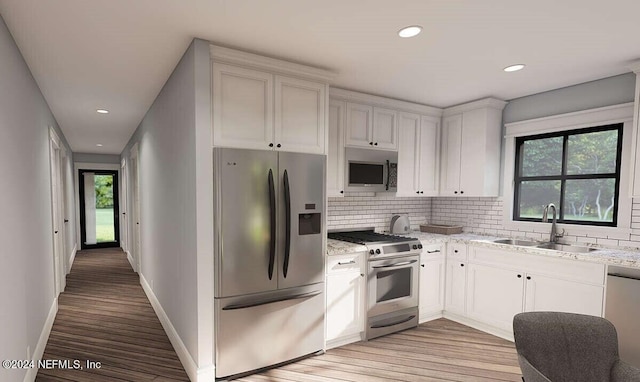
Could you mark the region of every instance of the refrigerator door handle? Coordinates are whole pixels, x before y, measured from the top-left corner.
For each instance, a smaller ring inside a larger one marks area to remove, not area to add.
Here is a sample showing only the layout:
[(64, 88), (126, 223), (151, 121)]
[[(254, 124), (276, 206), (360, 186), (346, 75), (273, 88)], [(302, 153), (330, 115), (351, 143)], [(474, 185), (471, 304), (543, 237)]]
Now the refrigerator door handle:
[(223, 310), (233, 310), (249, 308), (274, 303), (291, 300), (307, 298), (313, 297), (319, 295), (323, 291), (313, 291), (315, 292), (310, 292), (294, 295), (282, 297), (274, 299), (271, 299), (255, 302), (229, 305), (221, 309)]
[(270, 169), (268, 175), (269, 190), (270, 208), (270, 252), (268, 272), (269, 280), (271, 280), (273, 276), (274, 266), (275, 260), (276, 238), (276, 200), (273, 173), (272, 169)]
[(283, 177), (284, 185), (285, 209), (286, 216), (285, 241), (285, 252), (283, 266), (283, 275), (286, 279), (287, 276), (290, 256), (291, 238), (291, 202), (289, 180), (288, 173), (285, 168)]

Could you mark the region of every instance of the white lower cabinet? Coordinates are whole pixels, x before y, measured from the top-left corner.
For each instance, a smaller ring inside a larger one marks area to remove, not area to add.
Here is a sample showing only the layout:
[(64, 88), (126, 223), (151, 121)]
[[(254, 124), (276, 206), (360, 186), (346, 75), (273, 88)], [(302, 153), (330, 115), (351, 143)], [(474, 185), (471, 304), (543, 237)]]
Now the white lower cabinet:
[[(463, 315), (472, 320), (497, 329), (502, 333), (512, 333), (512, 320), (516, 314), (525, 311), (557, 311), (602, 316), (604, 303), (605, 265), (565, 259), (547, 257), (510, 251), (469, 246), (466, 285), (466, 296), (462, 295), (456, 284), (463, 285), (460, 258), (447, 263), (447, 289), (447, 305), (446, 310)], [(459, 311), (459, 303), (462, 297), (466, 297), (466, 312)]]
[(512, 321), (515, 314), (522, 312), (524, 291), (523, 274), (514, 270), (476, 264), (469, 264), (468, 269), (467, 292), (467, 314), (469, 318), (509, 331), (512, 331)]
[(604, 287), (600, 285), (594, 285), (534, 274), (527, 274), (526, 281), (525, 311), (560, 311), (564, 312), (585, 314), (597, 316), (602, 316), (603, 312), (604, 291)]
[(427, 244), (423, 243), (423, 250), (420, 259), (420, 270), (419, 309), (419, 322), (425, 322), (432, 318), (440, 317), (444, 309), (445, 283), (445, 256), (442, 244)]
[(361, 340), (360, 334), (364, 331), (365, 321), (365, 307), (366, 303), (365, 292), (366, 285), (364, 276), (365, 252), (355, 254), (330, 256), (327, 261), (326, 288), (326, 347), (330, 348)]

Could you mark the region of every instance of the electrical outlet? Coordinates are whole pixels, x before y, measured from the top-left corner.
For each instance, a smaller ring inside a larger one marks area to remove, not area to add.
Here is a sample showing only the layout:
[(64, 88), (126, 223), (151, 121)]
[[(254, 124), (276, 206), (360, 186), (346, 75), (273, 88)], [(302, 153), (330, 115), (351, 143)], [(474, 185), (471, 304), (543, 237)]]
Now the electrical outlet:
[(27, 346), (26, 353), (26, 359), (29, 360), (31, 359), (31, 355), (30, 346)]

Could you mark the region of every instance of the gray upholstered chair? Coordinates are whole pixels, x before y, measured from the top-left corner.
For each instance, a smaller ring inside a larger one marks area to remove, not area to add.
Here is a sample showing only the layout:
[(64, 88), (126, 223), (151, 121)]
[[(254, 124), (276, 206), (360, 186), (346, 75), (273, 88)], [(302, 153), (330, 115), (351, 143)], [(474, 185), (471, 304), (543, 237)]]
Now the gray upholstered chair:
[(615, 327), (606, 319), (592, 316), (554, 312), (529, 312), (517, 314), (514, 318), (513, 325), (516, 348), (524, 382), (630, 382), (640, 381), (640, 370), (621, 361), (618, 354), (618, 342)]

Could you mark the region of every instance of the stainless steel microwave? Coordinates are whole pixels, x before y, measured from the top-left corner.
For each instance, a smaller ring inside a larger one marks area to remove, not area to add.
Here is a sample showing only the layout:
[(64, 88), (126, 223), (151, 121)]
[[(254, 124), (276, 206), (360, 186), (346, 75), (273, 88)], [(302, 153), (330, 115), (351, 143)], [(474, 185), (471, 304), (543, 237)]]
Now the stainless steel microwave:
[(359, 191), (378, 192), (390, 191), (395, 192), (397, 188), (397, 161), (398, 157), (397, 152), (371, 149), (351, 148), (347, 147), (345, 156), (346, 160), (345, 182), (347, 191), (355, 192)]

